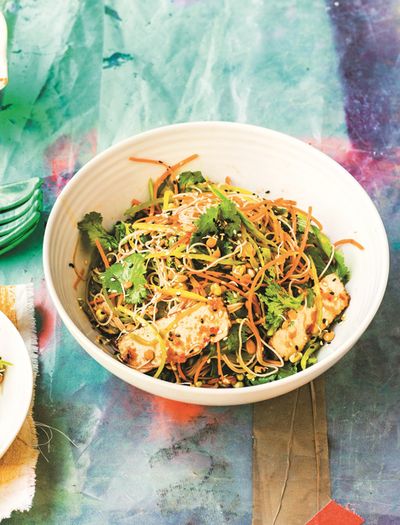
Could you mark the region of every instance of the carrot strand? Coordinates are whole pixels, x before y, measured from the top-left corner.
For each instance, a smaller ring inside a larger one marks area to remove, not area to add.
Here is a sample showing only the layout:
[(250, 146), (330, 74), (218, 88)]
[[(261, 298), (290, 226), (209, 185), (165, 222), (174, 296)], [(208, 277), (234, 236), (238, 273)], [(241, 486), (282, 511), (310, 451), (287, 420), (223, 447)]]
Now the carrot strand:
[(219, 376), (222, 377), (223, 377), (222, 365), (221, 360), (221, 354), (220, 343), (218, 340), (216, 343), (217, 351), (217, 355), (218, 363), (217, 367)]
[(96, 246), (100, 254), (102, 260), (106, 268), (109, 268), (110, 266), (109, 262), (101, 245), (100, 241), (96, 238), (95, 241)]
[(336, 247), (346, 244), (351, 244), (360, 249), (360, 250), (364, 250), (364, 246), (359, 243), (353, 239), (342, 239), (342, 240), (335, 242), (334, 245)]

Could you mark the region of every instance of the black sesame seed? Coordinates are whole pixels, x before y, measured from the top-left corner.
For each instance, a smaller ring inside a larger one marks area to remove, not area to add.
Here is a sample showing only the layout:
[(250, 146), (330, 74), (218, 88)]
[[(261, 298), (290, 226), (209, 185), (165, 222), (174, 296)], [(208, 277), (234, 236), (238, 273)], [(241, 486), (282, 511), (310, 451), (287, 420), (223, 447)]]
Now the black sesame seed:
[(68, 266), (71, 268), (75, 268), (75, 265), (73, 263), (69, 263)]

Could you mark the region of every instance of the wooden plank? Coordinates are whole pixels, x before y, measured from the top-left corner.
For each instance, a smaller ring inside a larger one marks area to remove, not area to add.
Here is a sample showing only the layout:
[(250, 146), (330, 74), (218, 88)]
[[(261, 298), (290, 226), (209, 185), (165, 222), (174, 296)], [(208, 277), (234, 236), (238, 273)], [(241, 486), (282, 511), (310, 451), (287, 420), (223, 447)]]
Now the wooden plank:
[(302, 525), (330, 501), (330, 481), (324, 381), (320, 379), (284, 396), (254, 405), (253, 435), (254, 439), (253, 464), (253, 525)]

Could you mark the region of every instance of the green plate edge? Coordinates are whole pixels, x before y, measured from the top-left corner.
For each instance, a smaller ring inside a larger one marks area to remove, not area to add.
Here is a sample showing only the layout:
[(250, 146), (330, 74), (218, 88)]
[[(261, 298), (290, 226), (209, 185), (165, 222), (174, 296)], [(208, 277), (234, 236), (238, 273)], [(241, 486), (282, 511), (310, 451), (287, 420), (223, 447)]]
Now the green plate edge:
[(39, 205), (40, 205), (39, 201), (36, 201), (33, 206), (29, 208), (27, 212), (16, 219), (5, 224), (0, 226), (0, 242), (4, 236), (8, 235), (16, 231), (20, 232), (21, 227), (23, 228), (22, 232), (29, 228), (31, 218), (38, 210), (40, 213)]
[(34, 191), (34, 192), (28, 200), (16, 208), (10, 209), (6, 211), (0, 212), (0, 225), (6, 224), (13, 221), (17, 219), (29, 211), (32, 207), (36, 207), (37, 211), (42, 211), (42, 207), (43, 199), (42, 190), (39, 188)]
[(11, 233), (0, 238), (0, 249), (5, 247), (19, 237), (31, 227), (39, 221), (41, 214), (40, 212), (36, 211), (32, 216), (26, 223), (21, 226), (17, 228)]
[(0, 256), (10, 251), (16, 247), (20, 244), (26, 239), (34, 232), (36, 228), (39, 223), (39, 219), (31, 229), (27, 231), (22, 235), (16, 239), (15, 238), (14, 242), (5, 247), (1, 249), (0, 250)]
[[(41, 179), (37, 177), (33, 177), (33, 178), (18, 182), (4, 185), (0, 186), (0, 212), (8, 210), (17, 207), (27, 201), (31, 197), (34, 192), (42, 183)], [(6, 197), (7, 192), (12, 195), (15, 192), (15, 200), (9, 202)]]

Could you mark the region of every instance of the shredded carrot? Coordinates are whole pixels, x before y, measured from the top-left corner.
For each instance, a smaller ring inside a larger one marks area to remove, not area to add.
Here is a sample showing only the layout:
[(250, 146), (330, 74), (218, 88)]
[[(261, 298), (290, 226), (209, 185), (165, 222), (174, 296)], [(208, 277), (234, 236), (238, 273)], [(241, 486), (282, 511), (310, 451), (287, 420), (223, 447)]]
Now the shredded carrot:
[[(311, 221), (314, 222), (321, 231), (323, 230), (323, 227), (321, 223), (313, 216), (311, 216)], [(308, 213), (301, 209), (297, 207), (293, 206), (293, 210), (302, 215), (308, 216)]]
[(109, 262), (101, 245), (100, 241), (96, 238), (95, 241), (96, 246), (99, 252), (103, 262), (106, 268), (109, 268), (110, 266)]
[(262, 358), (262, 343), (260, 335), (257, 327), (254, 322), (253, 313), (253, 301), (255, 294), (256, 287), (260, 279), (264, 275), (266, 270), (280, 262), (283, 258), (284, 259), (296, 252), (288, 252), (285, 254), (283, 254), (273, 260), (268, 262), (259, 270), (255, 276), (251, 286), (247, 294), (247, 298), (246, 305), (248, 313), (248, 320), (249, 326), (253, 332), (255, 336), (257, 347), (257, 357), (260, 363), (264, 365), (264, 361)]
[(139, 200), (134, 198), (134, 199), (131, 200), (131, 206), (135, 206), (141, 204), (141, 200), (140, 202)]
[(154, 186), (154, 194), (155, 198), (157, 198), (158, 190), (163, 182), (167, 179), (168, 176), (171, 176), (171, 180), (174, 180), (174, 172), (179, 168), (190, 162), (198, 157), (198, 155), (197, 154), (193, 154), (172, 166), (168, 166), (165, 172), (155, 181)]
[[(89, 302), (90, 305), (101, 304), (99, 303), (104, 302), (101, 298), (97, 298), (97, 300), (93, 300)], [(121, 295), (118, 293), (112, 293), (108, 295), (108, 298), (111, 299), (115, 298), (116, 296)]]
[(232, 181), (230, 176), (226, 176), (225, 179), (225, 184), (230, 185), (232, 185)]
[(225, 286), (231, 290), (232, 290), (245, 297), (246, 297), (246, 293), (239, 289), (239, 287), (235, 286), (230, 283), (214, 277), (205, 272), (203, 272), (207, 274), (207, 278), (211, 281), (215, 282), (221, 285)]
[(146, 163), (158, 165), (161, 165), (167, 168), (170, 168), (170, 166), (164, 162), (160, 160), (156, 160), (147, 158), (143, 158), (135, 157), (131, 156), (133, 157), (129, 157), (129, 160), (135, 162), (142, 163)]
[(198, 365), (193, 379), (195, 385), (197, 382), (201, 371), (209, 357), (208, 355), (207, 355), (200, 360)]
[(359, 243), (353, 239), (342, 239), (342, 240), (335, 242), (334, 245), (336, 247), (346, 244), (351, 244), (355, 246), (361, 250), (364, 250), (364, 246)]
[(73, 286), (76, 291), (76, 289), (80, 281), (87, 281), (85, 280), (87, 279), (83, 278), (84, 272), (83, 268), (80, 273), (76, 267), (76, 258), (79, 245), (80, 242), (78, 238), (75, 244), (72, 260), (72, 267), (77, 278), (74, 282)]
[(218, 340), (216, 343), (217, 351), (218, 366), (217, 364), (218, 373), (220, 377), (223, 377), (223, 374), (221, 360), (221, 354), (220, 343)]
[(83, 269), (80, 276), (77, 272), (77, 277), (74, 282), (73, 285), (73, 289), (76, 290), (78, 286), (81, 281), (85, 281), (86, 279), (83, 278), (84, 272), (84, 270)]
[(171, 169), (175, 172), (177, 169), (185, 165), (199, 157), (199, 155), (197, 154), (192, 154), (192, 155), (180, 161), (174, 165), (173, 165)]
[(307, 220), (304, 232), (298, 253), (291, 267), (284, 277), (279, 281), (279, 285), (286, 280), (294, 273), (301, 258), (304, 252), (306, 245), (311, 224), (312, 216), (312, 209), (311, 207), (308, 209)]
[(236, 283), (246, 287), (248, 286), (247, 280), (243, 281), (243, 277), (240, 279), (231, 274), (225, 274), (221, 272), (213, 271), (209, 270), (205, 272), (208, 275), (215, 277), (220, 280), (220, 284), (224, 285), (228, 284), (222, 279), (224, 278), (230, 281), (236, 282)]
[(175, 369), (174, 366), (171, 366), (171, 369), (175, 377), (176, 383), (180, 383), (180, 378)]
[(181, 365), (182, 364), (178, 362), (177, 364), (178, 374), (179, 376), (182, 380), (187, 381), (187, 379), (185, 375), (182, 370)]
[(257, 213), (252, 216), (249, 217), (249, 218), (252, 222), (256, 222), (260, 220), (261, 218), (265, 217), (267, 212), (265, 210), (261, 210), (261, 211)]

